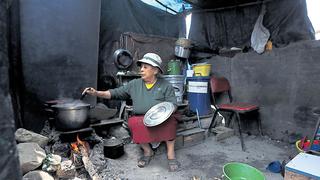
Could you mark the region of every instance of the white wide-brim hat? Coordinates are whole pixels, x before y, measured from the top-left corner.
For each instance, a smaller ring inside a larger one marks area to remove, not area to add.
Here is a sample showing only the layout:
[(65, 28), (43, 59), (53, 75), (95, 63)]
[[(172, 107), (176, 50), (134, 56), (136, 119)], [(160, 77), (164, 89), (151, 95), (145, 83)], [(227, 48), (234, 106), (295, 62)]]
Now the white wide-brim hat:
[(158, 55), (154, 53), (148, 53), (144, 55), (143, 58), (137, 61), (137, 65), (140, 66), (141, 63), (145, 63), (150, 65), (154, 67), (156, 67), (160, 69), (161, 73), (163, 73), (163, 71), (161, 67), (162, 61), (159, 55)]

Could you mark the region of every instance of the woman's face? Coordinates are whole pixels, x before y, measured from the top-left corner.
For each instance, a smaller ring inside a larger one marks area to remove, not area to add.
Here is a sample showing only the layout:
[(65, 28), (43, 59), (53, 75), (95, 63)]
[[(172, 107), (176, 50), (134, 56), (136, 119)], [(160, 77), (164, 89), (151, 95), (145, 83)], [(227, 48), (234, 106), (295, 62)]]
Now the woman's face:
[(141, 62), (140, 73), (141, 77), (144, 81), (148, 81), (152, 80), (157, 76), (155, 75), (159, 72), (158, 68), (152, 66), (148, 64), (142, 63)]

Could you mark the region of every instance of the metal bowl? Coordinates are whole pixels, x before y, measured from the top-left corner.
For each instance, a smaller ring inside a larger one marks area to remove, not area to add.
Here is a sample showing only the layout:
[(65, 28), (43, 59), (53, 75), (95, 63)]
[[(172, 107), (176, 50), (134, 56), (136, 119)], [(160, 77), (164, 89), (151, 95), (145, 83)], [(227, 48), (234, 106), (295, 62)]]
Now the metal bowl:
[(169, 102), (163, 102), (154, 106), (148, 110), (144, 117), (143, 122), (145, 126), (150, 127), (156, 126), (162, 123), (168, 119), (174, 111), (175, 107), (173, 103)]

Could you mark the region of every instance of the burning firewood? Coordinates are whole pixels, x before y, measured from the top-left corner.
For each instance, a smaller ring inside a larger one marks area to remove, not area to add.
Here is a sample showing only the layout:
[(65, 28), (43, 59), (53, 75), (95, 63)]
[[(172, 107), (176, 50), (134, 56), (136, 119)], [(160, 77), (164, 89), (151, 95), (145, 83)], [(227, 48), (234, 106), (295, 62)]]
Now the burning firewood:
[(76, 162), (79, 161), (79, 156), (75, 155), (78, 154), (79, 154), (81, 158), (83, 164), (86, 170), (89, 174), (92, 180), (102, 180), (98, 173), (95, 169), (96, 169), (90, 160), (89, 155), (89, 148), (90, 150), (88, 143), (84, 141), (81, 141), (77, 135), (77, 142), (71, 144), (72, 154), (74, 154), (73, 156), (73, 160), (75, 164), (80, 162)]

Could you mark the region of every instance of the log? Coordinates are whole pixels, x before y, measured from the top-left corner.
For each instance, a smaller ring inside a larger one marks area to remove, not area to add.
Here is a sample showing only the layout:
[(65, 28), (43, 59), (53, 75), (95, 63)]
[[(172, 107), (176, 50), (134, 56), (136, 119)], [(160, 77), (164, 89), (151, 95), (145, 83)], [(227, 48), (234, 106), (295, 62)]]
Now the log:
[(79, 146), (80, 153), (82, 154), (82, 160), (85, 168), (89, 174), (92, 180), (102, 180), (102, 179), (99, 175), (95, 169), (96, 169), (90, 160), (89, 157), (87, 150), (82, 146)]

